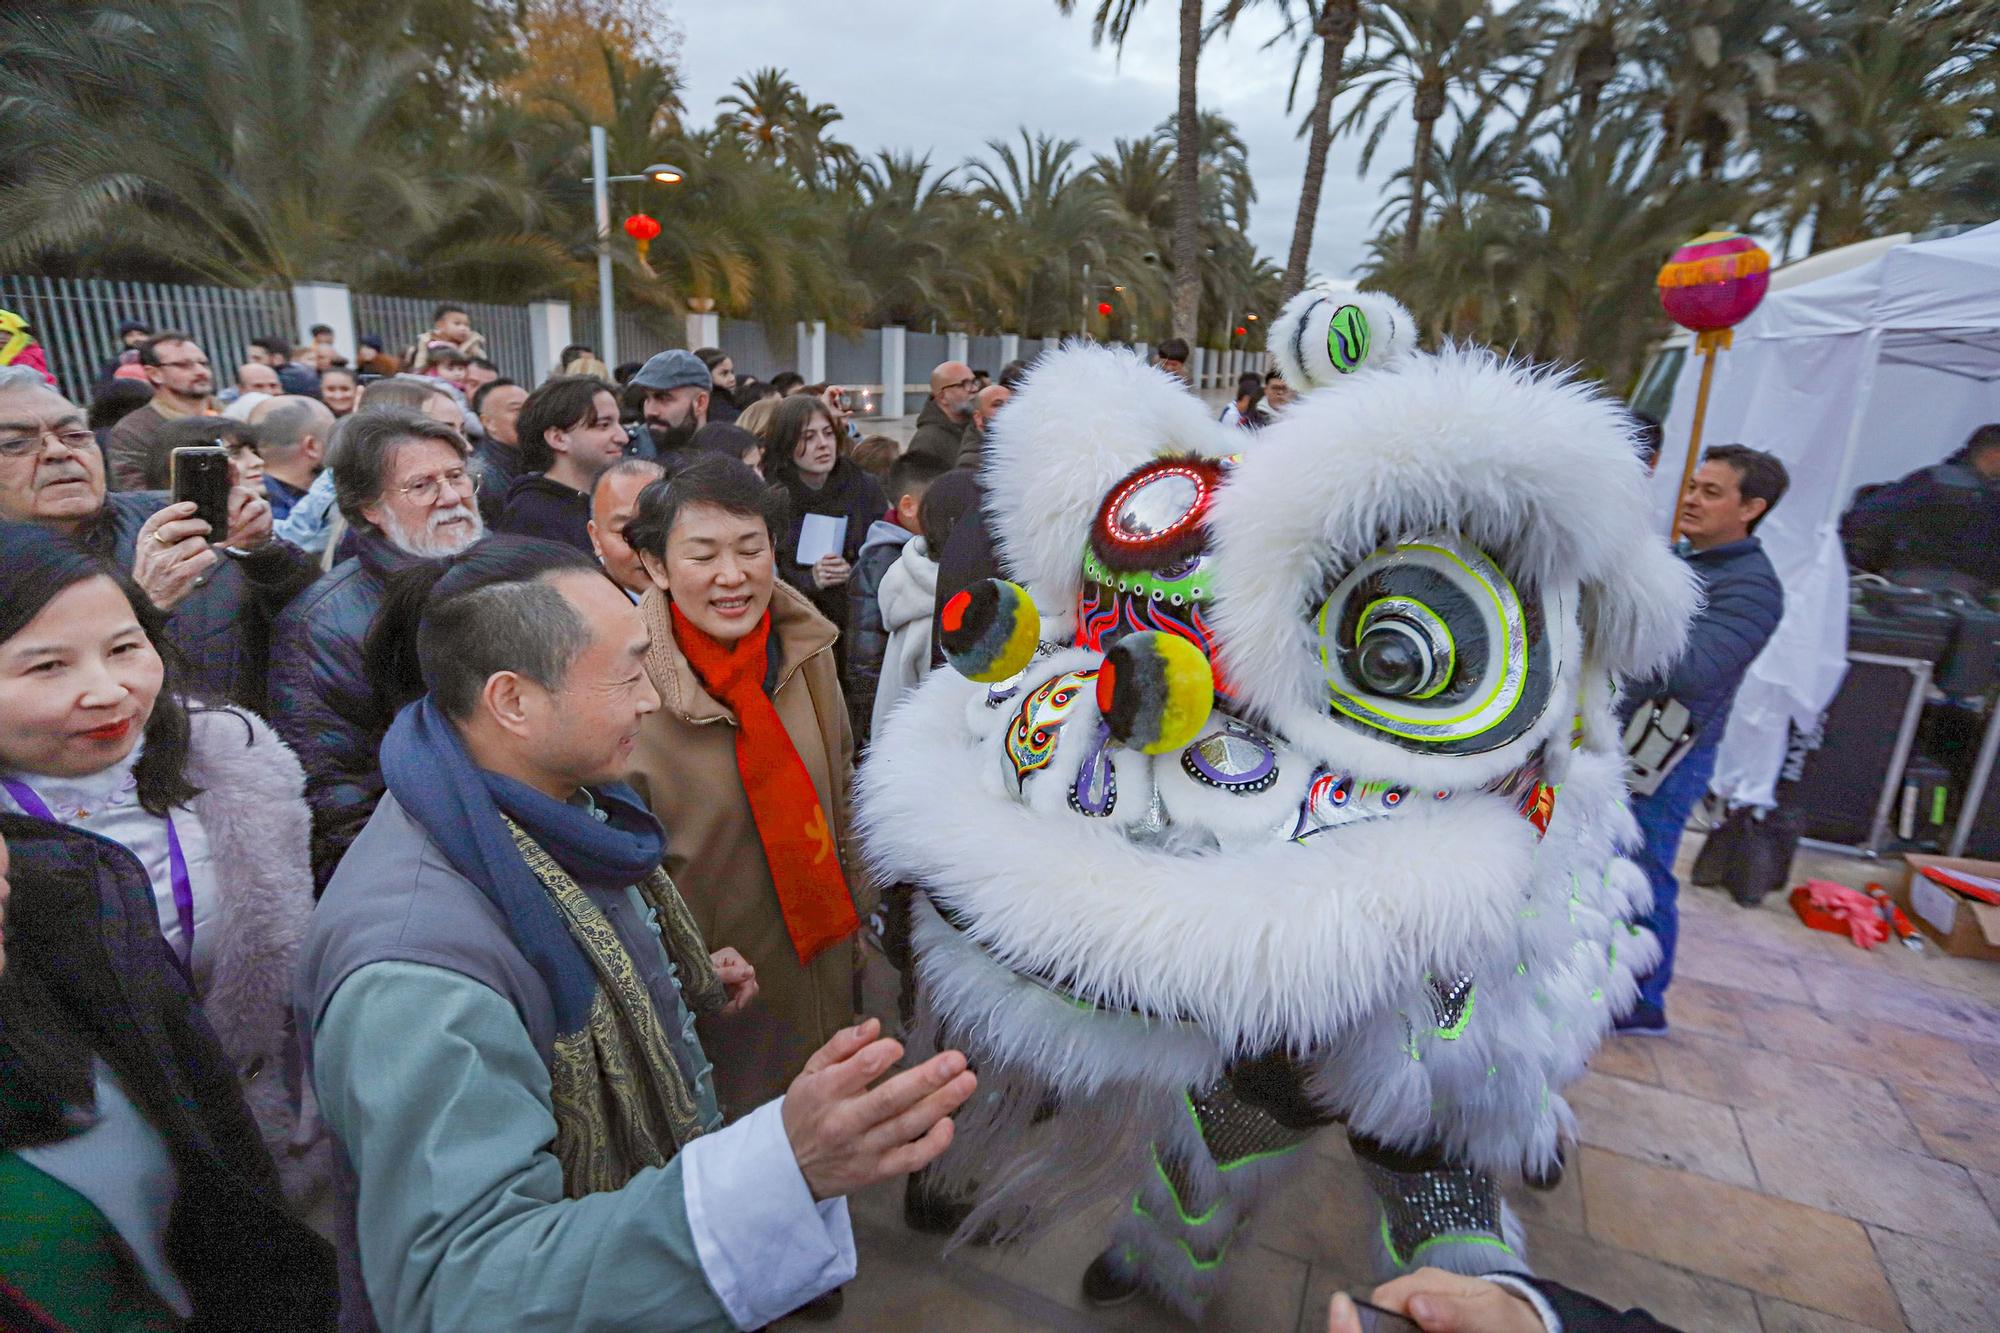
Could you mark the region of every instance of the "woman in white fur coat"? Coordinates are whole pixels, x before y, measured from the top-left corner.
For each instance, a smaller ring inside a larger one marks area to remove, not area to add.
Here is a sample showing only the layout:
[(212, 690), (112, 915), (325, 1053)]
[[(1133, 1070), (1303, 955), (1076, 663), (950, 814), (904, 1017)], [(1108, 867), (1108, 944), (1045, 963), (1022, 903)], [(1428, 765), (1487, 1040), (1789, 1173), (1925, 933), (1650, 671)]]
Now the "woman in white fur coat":
[[(163, 945), (190, 978), (195, 996), (235, 1070), (293, 1207), (305, 1207), (326, 1177), (323, 1133), (298, 1073), (291, 1039), (290, 1002), (296, 952), (312, 907), (308, 814), (299, 762), (260, 718), (233, 708), (207, 708), (179, 697), (159, 613), (131, 581), (100, 560), (80, 554), (45, 577), (0, 580), (0, 809), (66, 825), (120, 846), (136, 860), (153, 887)], [(31, 533), (6, 525), (32, 546)]]

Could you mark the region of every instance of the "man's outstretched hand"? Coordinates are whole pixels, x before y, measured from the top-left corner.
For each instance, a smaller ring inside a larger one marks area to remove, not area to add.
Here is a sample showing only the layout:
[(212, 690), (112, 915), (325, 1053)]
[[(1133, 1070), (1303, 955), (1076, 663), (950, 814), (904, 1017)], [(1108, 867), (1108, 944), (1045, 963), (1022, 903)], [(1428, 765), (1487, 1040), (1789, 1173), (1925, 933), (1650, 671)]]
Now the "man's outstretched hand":
[(840, 1032), (812, 1056), (783, 1099), (782, 1119), (798, 1165), (816, 1201), (848, 1195), (879, 1181), (917, 1171), (939, 1157), (952, 1141), (953, 1126), (949, 1116), (973, 1093), (977, 1082), (961, 1052), (948, 1051), (871, 1087), (904, 1053), (899, 1042), (879, 1038), (880, 1022), (872, 1018)]

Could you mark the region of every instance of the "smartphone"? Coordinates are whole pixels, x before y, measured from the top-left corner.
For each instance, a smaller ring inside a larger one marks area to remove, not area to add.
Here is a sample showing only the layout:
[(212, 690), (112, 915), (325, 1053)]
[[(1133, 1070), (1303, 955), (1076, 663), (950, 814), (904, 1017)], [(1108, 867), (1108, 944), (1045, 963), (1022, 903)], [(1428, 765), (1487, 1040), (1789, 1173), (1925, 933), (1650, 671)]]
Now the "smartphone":
[(228, 449), (221, 445), (175, 448), (169, 459), (173, 502), (193, 501), (197, 506), (195, 517), (206, 521), (210, 526), (209, 540), (223, 541), (228, 531), (228, 506), (231, 487), (231, 462)]

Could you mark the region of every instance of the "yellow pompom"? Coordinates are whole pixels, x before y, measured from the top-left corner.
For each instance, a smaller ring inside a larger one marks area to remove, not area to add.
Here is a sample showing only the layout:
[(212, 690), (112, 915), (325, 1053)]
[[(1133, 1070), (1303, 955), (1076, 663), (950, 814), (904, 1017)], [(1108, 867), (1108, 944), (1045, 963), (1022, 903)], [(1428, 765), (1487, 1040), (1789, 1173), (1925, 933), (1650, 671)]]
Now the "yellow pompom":
[(1179, 636), (1156, 632), (1142, 632), (1125, 635), (1108, 653), (1098, 678), (1098, 705), (1114, 741), (1151, 755), (1182, 749), (1197, 737), (1214, 707), (1214, 672), (1208, 659), (1195, 644)]

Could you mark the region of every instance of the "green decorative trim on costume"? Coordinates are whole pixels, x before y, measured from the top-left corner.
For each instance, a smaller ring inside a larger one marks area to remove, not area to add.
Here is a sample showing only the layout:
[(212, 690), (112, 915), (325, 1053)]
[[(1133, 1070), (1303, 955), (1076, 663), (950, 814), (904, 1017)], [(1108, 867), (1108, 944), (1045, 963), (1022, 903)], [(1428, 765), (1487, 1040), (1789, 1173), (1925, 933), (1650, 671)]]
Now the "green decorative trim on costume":
[(1476, 995), (1476, 985), (1467, 989), (1463, 1005), (1455, 1022), (1448, 1027), (1436, 1029), (1436, 1034), (1441, 1040), (1455, 1041), (1463, 1034), (1475, 1007)]
[(1448, 1243), (1485, 1246), (1495, 1248), (1518, 1260), (1516, 1252), (1503, 1239), (1484, 1233), (1452, 1233), (1428, 1238), (1415, 1246), (1407, 1257), (1398, 1252), (1392, 1239), (1387, 1214), (1378, 1205), (1380, 1237), (1390, 1258), (1397, 1267), (1406, 1269), (1412, 1266), (1417, 1257), (1433, 1246)]
[[(1172, 1182), (1165, 1171), (1155, 1144), (1151, 1151), (1152, 1163), (1173, 1204), (1182, 1224), (1194, 1228), (1202, 1227), (1213, 1220), (1225, 1198), (1218, 1198), (1206, 1212), (1197, 1217), (1189, 1215)], [(1152, 1217), (1151, 1213), (1144, 1209), (1139, 1196), (1135, 1193), (1133, 1205), (1133, 1214)]]
[[(1242, 1158), (1226, 1163), (1217, 1161), (1217, 1171), (1227, 1173), (1248, 1165), (1294, 1152), (1302, 1143), (1296, 1143), (1278, 1148), (1250, 1154)], [(1183, 1101), (1197, 1135), (1206, 1147), (1207, 1139), (1189, 1089), (1183, 1088)], [(1155, 1158), (1157, 1166), (1157, 1152)]]
[(1517, 962), (1516, 971), (1517, 975), (1524, 976), (1528, 975), (1528, 967), (1525, 961)]
[(1497, 1065), (1489, 1065), (1487, 1072), (1487, 1077), (1491, 1079), (1497, 1076)]
[(1330, 317), (1327, 338), (1327, 350), (1330, 363), (1339, 373), (1350, 374), (1359, 370), (1366, 361), (1372, 343), (1372, 331), (1366, 314), (1356, 304), (1343, 304)]
[(1203, 1272), (1213, 1271), (1223, 1263), (1229, 1246), (1233, 1240), (1233, 1232), (1230, 1237), (1226, 1238), (1214, 1256), (1206, 1260), (1199, 1258), (1185, 1240), (1177, 1237), (1172, 1238), (1189, 1263), (1196, 1271)]
[(1166, 580), (1149, 571), (1114, 571), (1105, 566), (1087, 542), (1083, 558), (1083, 575), (1086, 586), (1096, 584), (1116, 592), (1126, 593), (1173, 605), (1185, 606), (1209, 601), (1212, 597), (1210, 565), (1206, 560), (1197, 560), (1185, 575), (1178, 579)]

